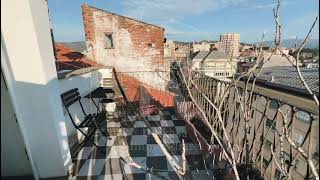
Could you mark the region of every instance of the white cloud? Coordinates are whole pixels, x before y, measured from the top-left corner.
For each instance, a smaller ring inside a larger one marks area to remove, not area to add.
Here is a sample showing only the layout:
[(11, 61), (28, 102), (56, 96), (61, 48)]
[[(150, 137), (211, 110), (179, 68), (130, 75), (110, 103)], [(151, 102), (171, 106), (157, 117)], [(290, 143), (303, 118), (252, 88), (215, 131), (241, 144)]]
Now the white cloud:
[(126, 10), (126, 15), (140, 20), (149, 22), (154, 23), (163, 27), (166, 29), (166, 35), (170, 37), (177, 37), (190, 36), (202, 38), (210, 38), (212, 33), (201, 30), (195, 25), (186, 22), (188, 17), (195, 15), (199, 15), (207, 12), (211, 12), (223, 9), (223, 8), (239, 6), (243, 2), (249, 0), (124, 0), (121, 4)]
[[(188, 17), (200, 15), (205, 13), (219, 11), (228, 9), (233, 7), (237, 7), (229, 10), (242, 10), (271, 9), (275, 7), (275, 3), (267, 3), (263, 0), (259, 2), (252, 0), (125, 0), (120, 4), (124, 7), (126, 15), (140, 20), (156, 24), (161, 26), (166, 29), (166, 35), (169, 38), (178, 38), (178, 37), (183, 39), (187, 38), (212, 39), (214, 35), (215, 35), (221, 32), (208, 32), (205, 30), (197, 28), (196, 22), (188, 22)], [(281, 7), (287, 6), (297, 3), (291, 0), (285, 0), (281, 2)], [(271, 27), (264, 29), (268, 31), (268, 34), (272, 33), (272, 29), (274, 26), (274, 24), (270, 24)], [(252, 35), (251, 33), (248, 36), (249, 40)], [(259, 39), (261, 37), (258, 35)]]
[(204, 13), (209, 11), (213, 11), (227, 7), (231, 6), (235, 6), (239, 4), (245, 0), (151, 0), (126, 0), (121, 4), (128, 10), (127, 15), (140, 19), (166, 20), (173, 18), (184, 18), (185, 16)]
[[(259, 4), (251, 3), (250, 4), (242, 8), (239, 9), (242, 10), (248, 10), (263, 9), (271, 9), (275, 7), (276, 5), (276, 3), (263, 4)], [(295, 4), (295, 2), (291, 1), (282, 1), (281, 3), (281, 7), (282, 7)]]

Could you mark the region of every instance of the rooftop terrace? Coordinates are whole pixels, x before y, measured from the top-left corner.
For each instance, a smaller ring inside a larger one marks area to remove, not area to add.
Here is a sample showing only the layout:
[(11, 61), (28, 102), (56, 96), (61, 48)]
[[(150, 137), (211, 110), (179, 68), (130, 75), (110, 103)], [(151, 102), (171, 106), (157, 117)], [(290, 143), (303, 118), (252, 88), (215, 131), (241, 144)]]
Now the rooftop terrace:
[[(74, 177), (77, 179), (131, 179), (141, 180), (146, 179), (171, 179), (176, 180), (181, 179), (164, 154), (160, 146), (156, 142), (147, 127), (145, 123), (141, 120), (139, 116), (129, 116), (120, 118), (108, 120), (106, 127), (112, 140), (108, 140), (98, 132), (95, 137), (95, 142), (106, 149), (105, 153), (98, 151), (91, 143), (87, 143), (83, 149), (77, 155), (72, 158), (75, 165)], [(187, 171), (186, 178), (195, 180), (211, 179), (213, 171), (212, 163), (212, 157), (205, 160), (199, 146), (193, 143), (191, 139), (187, 134), (185, 125), (185, 121), (177, 118), (170, 109), (162, 109), (159, 114), (145, 117), (148, 121), (154, 130), (160, 137), (174, 159), (177, 163), (182, 165), (182, 137), (184, 140), (186, 148)], [(134, 165), (136, 162), (142, 169)], [(209, 170), (205, 171), (207, 167)]]

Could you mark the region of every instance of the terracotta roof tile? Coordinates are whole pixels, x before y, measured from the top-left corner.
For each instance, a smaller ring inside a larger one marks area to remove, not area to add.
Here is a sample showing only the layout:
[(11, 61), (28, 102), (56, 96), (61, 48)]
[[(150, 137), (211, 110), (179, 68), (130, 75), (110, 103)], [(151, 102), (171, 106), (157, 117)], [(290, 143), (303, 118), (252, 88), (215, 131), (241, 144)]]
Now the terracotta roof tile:
[(79, 52), (76, 51), (62, 43), (57, 42), (56, 44), (55, 42), (56, 60), (57, 71), (70, 69), (73, 70), (88, 67), (94, 66), (98, 67), (102, 67), (104, 65), (98, 64), (98, 63), (94, 61), (89, 59)]

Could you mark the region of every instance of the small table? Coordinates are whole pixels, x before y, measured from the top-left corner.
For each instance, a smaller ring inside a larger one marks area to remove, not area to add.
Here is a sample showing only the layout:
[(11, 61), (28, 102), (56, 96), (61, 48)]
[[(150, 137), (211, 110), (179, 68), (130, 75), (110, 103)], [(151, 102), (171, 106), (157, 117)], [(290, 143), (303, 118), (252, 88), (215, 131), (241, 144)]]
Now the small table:
[[(110, 93), (114, 94), (114, 90), (110, 88), (108, 88), (98, 87), (98, 88), (94, 90), (85, 96), (84, 97), (92, 100), (92, 101), (97, 108), (97, 111), (100, 112), (99, 107), (100, 99), (109, 99), (108, 98), (107, 94), (112, 94)], [(98, 97), (99, 101), (98, 106), (93, 99)], [(108, 100), (113, 100), (113, 98), (111, 98)]]

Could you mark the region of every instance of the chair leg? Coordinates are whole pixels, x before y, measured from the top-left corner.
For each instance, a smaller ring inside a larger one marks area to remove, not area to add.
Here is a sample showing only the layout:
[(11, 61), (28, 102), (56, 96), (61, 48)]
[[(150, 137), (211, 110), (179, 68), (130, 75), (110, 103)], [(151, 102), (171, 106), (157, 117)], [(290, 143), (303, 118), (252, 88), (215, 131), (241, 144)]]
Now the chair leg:
[(107, 138), (109, 139), (107, 140), (111, 140), (111, 138), (107, 131), (105, 132), (101, 130), (99, 126), (98, 127), (99, 131), (103, 134), (102, 135), (106, 137)]
[(99, 103), (100, 99), (98, 99), (98, 105), (96, 104), (93, 98), (91, 98), (92, 101), (96, 108), (97, 108), (97, 112), (100, 112), (99, 107)]
[(96, 146), (98, 150), (102, 153), (106, 153), (105, 152), (104, 148), (103, 150), (102, 147), (98, 146), (94, 141), (94, 138), (93, 140), (89, 139), (95, 134), (96, 130), (93, 131), (90, 136), (89, 136), (83, 132), (80, 128), (77, 128), (77, 130), (79, 130), (85, 137), (84, 142), (80, 150), (83, 148), (86, 142), (90, 141), (92, 142), (94, 146)]

